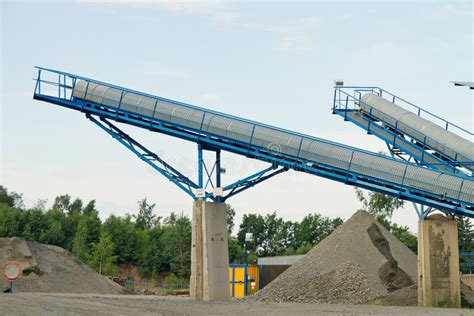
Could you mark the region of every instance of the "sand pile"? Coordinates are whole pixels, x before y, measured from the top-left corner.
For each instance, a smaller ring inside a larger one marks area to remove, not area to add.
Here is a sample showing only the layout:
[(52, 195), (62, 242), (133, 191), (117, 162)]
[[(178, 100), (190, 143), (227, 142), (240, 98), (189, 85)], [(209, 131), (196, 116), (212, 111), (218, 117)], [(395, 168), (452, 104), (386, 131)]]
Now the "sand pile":
[(276, 302), (332, 303), (363, 304), (403, 288), (411, 286), (415, 283), (417, 270), (417, 256), (390, 233), (371, 216), (363, 211), (358, 211), (339, 228), (315, 247), (303, 258), (279, 276), (266, 287), (254, 295), (254, 299), (261, 301)]
[[(14, 237), (12, 238), (0, 238), (0, 270), (5, 261), (14, 260), (20, 262), (23, 267), (23, 275), (21, 279), (14, 282), (14, 291), (19, 292), (34, 292), (79, 293), (120, 294), (125, 292), (124, 288), (103, 276), (100, 275), (69, 252), (59, 247), (26, 241), (24, 239)], [(8, 287), (7, 281), (0, 277), (0, 289), (2, 290)]]

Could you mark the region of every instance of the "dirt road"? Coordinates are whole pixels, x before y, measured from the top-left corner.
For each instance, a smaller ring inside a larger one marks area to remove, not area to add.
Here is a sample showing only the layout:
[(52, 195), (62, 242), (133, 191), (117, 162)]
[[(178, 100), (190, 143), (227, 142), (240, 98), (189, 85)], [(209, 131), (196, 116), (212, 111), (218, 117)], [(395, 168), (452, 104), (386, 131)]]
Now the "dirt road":
[(424, 315), (474, 315), (474, 311), (468, 310), (462, 310), (431, 308), (371, 306), (363, 305), (327, 305), (283, 303), (285, 304), (236, 301), (230, 302), (194, 302), (185, 297), (168, 297), (125, 295), (52, 294), (26, 293), (16, 293), (12, 294), (0, 294), (0, 315), (131, 315), (135, 316), (144, 315), (249, 315), (405, 315), (409, 316)]

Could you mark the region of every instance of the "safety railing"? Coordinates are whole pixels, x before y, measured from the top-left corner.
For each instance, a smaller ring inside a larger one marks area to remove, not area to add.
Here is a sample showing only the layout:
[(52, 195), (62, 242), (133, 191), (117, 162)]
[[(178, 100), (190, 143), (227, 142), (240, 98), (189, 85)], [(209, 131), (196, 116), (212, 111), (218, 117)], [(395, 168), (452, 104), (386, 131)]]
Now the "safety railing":
[(359, 102), (363, 94), (368, 93), (373, 93), (387, 100), (428, 120), (467, 139), (472, 140), (474, 133), (433, 113), (388, 91), (379, 87), (348, 86), (335, 86), (333, 109), (346, 110), (355, 109), (355, 105)]
[[(195, 109), (206, 113), (213, 114), (223, 117), (228, 118), (258, 126), (267, 128), (285, 133), (291, 136), (298, 136), (302, 138), (336, 146), (340, 148), (344, 148), (350, 150), (354, 150), (354, 147), (349, 146), (324, 139), (301, 133), (258, 122), (216, 111), (181, 102), (145, 93), (96, 80), (81, 76), (65, 72), (36, 66), (38, 70), (38, 74), (36, 78), (35, 94), (61, 98), (67, 100), (74, 100), (73, 93), (75, 84), (79, 79), (89, 83), (93, 83), (120, 90), (120, 91), (133, 93), (186, 107), (190, 109)], [(385, 155), (361, 149), (357, 149), (358, 152), (365, 153), (371, 156), (381, 157), (397, 161)], [(116, 108), (120, 109), (120, 103)]]

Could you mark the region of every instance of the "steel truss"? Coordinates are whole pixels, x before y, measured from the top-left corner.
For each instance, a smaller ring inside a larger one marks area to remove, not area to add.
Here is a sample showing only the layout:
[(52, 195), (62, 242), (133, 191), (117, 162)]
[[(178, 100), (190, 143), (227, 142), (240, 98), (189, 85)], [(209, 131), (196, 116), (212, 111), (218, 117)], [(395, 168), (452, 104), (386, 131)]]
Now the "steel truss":
[[(220, 203), (224, 202), (229, 198), (281, 173), (287, 171), (288, 167), (280, 167), (275, 162), (269, 167), (221, 188), (221, 176), (222, 172), (221, 161), (221, 150), (210, 146), (206, 144), (198, 143), (198, 183), (194, 182), (182, 173), (161, 158), (155, 153), (143, 145), (105, 118), (100, 116), (98, 120), (89, 114), (85, 114), (88, 119), (124, 146), (159, 173), (165, 177), (174, 184), (195, 200), (200, 198), (204, 200), (209, 199)], [(203, 158), (203, 154), (204, 150), (215, 151), (215, 161), (211, 169), (208, 168)], [(213, 190), (211, 191), (205, 191), (210, 186)], [(223, 195), (218, 193), (219, 189), (222, 190)], [(215, 183), (211, 180), (215, 175)]]

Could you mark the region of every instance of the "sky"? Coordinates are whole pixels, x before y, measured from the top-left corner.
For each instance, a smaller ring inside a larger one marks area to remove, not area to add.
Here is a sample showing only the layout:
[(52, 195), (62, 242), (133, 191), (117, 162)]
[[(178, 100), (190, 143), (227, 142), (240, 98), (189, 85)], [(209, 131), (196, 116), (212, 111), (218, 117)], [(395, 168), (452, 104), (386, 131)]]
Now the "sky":
[[(334, 79), (343, 79), (346, 85), (379, 86), (398, 95), (472, 131), (474, 126), (473, 93), (464, 87), (454, 87), (449, 81), (473, 81), (474, 14), (472, 1), (327, 1), (292, 1), (228, 2), (222, 1), (81, 0), (56, 2), (36, 1), (1, 1), (0, 112), (0, 183), (13, 191), (22, 193), (27, 206), (31, 206), (40, 198), (52, 203), (56, 195), (67, 194), (87, 201), (95, 199), (102, 219), (112, 214), (136, 213), (138, 200), (145, 197), (156, 204), (157, 215), (165, 217), (172, 211), (191, 215), (193, 200), (88, 121), (81, 113), (33, 100), (35, 65), (61, 70), (153, 94), (189, 103), (373, 151), (384, 149), (384, 143), (331, 112)], [(286, 220), (299, 221), (309, 213), (317, 212), (329, 217), (349, 218), (360, 206), (352, 187), (313, 176), (290, 171), (273, 178), (230, 199), (229, 203), (235, 208), (237, 225), (245, 213), (267, 214), (274, 211)], [(126, 125), (121, 127), (192, 178), (197, 179), (197, 145)], [(223, 177), (224, 185), (264, 168), (265, 164), (223, 152), (222, 163), (227, 172)], [(408, 225), (414, 233), (417, 229), (417, 215), (409, 203), (392, 218), (399, 224)]]

